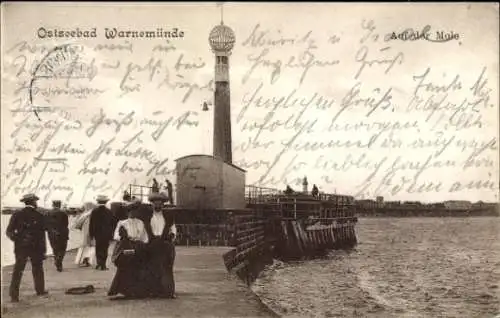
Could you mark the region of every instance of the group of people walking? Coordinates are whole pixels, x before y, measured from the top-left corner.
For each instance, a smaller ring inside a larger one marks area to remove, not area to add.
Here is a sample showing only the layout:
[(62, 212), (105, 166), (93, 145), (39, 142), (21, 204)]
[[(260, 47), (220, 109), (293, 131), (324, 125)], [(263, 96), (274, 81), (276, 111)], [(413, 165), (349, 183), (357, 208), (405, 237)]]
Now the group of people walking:
[[(164, 206), (168, 198), (162, 193), (151, 193), (149, 197), (152, 206), (143, 204), (140, 200), (127, 201), (125, 207), (125, 217), (117, 218), (106, 205), (109, 199), (101, 195), (96, 198), (97, 206), (91, 203), (85, 203), (83, 213), (76, 217), (73, 227), (82, 231), (83, 240), (75, 260), (77, 265), (90, 266), (95, 262), (97, 270), (107, 270), (108, 251), (112, 240), (117, 241), (111, 257), (112, 262), (116, 265), (117, 271), (108, 293), (109, 297), (120, 294), (127, 298), (146, 297), (154, 297), (175, 298), (175, 286), (173, 276), (173, 266), (175, 258), (175, 241), (177, 233), (173, 217)], [(24, 203), (25, 207), (12, 215), (5, 233), (14, 243), (15, 261), (10, 288), (11, 301), (15, 302), (19, 301), (19, 287), (28, 258), (31, 263), (36, 295), (46, 295), (43, 264), (46, 257), (46, 231), (53, 251), (55, 266), (58, 272), (63, 271), (63, 264), (69, 237), (69, 217), (61, 208), (61, 201), (53, 201), (53, 209), (47, 214), (40, 213), (37, 206), (38, 197), (33, 194), (26, 194), (19, 200)]]

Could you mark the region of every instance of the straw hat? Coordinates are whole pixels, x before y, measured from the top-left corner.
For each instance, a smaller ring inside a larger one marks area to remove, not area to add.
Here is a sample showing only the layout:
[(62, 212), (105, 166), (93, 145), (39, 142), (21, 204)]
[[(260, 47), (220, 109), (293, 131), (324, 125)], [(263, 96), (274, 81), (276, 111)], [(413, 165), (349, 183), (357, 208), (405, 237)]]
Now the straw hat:
[(22, 202), (37, 201), (39, 200), (39, 197), (32, 193), (27, 194), (23, 195), (23, 196), (20, 200), (20, 202)]
[(99, 203), (105, 203), (109, 201), (109, 198), (107, 196), (103, 195), (99, 195), (96, 197), (96, 201)]
[(125, 202), (125, 205), (128, 206), (137, 206), (141, 204), (143, 202), (140, 199), (136, 198), (130, 201)]
[(158, 201), (162, 202), (166, 202), (168, 200), (166, 196), (160, 193), (152, 193), (148, 196), (148, 200), (151, 202), (158, 202)]

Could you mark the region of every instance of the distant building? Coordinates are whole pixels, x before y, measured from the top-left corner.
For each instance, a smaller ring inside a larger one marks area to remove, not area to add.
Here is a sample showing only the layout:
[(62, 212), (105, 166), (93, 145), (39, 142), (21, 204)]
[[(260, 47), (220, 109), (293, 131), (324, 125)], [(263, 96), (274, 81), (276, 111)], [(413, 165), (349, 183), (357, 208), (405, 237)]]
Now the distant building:
[(450, 200), (449, 201), (445, 201), (443, 202), (446, 209), (453, 210), (467, 210), (471, 208), (472, 207), (472, 203), (470, 201)]
[(373, 200), (367, 199), (363, 200), (356, 200), (355, 203), (357, 207), (367, 209), (372, 209), (377, 207), (377, 202)]
[(397, 207), (401, 205), (401, 202), (399, 201), (387, 201), (383, 204), (386, 206), (391, 207)]
[(438, 203), (431, 203), (427, 204), (428, 207), (434, 209), (441, 209), (445, 208), (445, 207), (444, 203), (440, 202), (436, 202)]
[(403, 205), (404, 204), (406, 205), (419, 206), (423, 204), (419, 201), (404, 201)]

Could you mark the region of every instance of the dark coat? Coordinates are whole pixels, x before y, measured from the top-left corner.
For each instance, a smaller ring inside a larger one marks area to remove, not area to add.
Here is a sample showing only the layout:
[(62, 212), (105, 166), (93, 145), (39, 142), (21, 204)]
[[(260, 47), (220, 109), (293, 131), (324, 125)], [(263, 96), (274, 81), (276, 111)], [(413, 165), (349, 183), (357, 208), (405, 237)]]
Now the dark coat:
[(151, 295), (162, 296), (172, 296), (175, 292), (175, 283), (173, 273), (173, 267), (176, 254), (175, 249), (175, 245), (169, 236), (169, 232), (170, 228), (174, 222), (174, 218), (172, 214), (164, 211), (163, 214), (165, 221), (165, 226), (161, 235), (160, 238), (154, 238), (151, 225), (151, 219), (153, 215), (152, 209), (148, 209), (144, 215), (145, 228), (148, 234), (150, 241), (147, 248), (148, 250), (148, 260), (146, 270), (148, 274), (143, 278)]
[(65, 212), (61, 211), (53, 211), (47, 215), (47, 229), (49, 233), (53, 233), (61, 239), (69, 240), (69, 217)]
[[(150, 240), (153, 238), (153, 234), (151, 224), (151, 220), (153, 215), (153, 211), (152, 209), (148, 209), (143, 212), (143, 218), (141, 218), (144, 223), (147, 234), (148, 232), (148, 237)], [(163, 230), (163, 232), (161, 236), (166, 239), (169, 233), (170, 228), (175, 221), (173, 215), (164, 211), (162, 213), (164, 217), (165, 221), (165, 226)]]
[(27, 206), (12, 215), (6, 230), (6, 234), (14, 243), (15, 253), (22, 251), (30, 251), (44, 255), (46, 252), (46, 237), (45, 232), (47, 228), (44, 216), (35, 209), (35, 208)]
[(101, 205), (92, 210), (90, 215), (89, 234), (90, 238), (94, 238), (97, 240), (112, 240), (114, 232), (114, 226), (116, 223), (115, 219), (113, 215), (109, 209), (103, 205)]

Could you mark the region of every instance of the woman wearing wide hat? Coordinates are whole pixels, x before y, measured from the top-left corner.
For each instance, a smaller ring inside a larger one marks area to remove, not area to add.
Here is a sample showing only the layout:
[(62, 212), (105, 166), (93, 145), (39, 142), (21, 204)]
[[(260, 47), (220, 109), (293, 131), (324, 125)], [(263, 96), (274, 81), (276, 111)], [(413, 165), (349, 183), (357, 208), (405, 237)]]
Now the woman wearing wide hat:
[(89, 234), (90, 216), (93, 209), (97, 206), (92, 202), (86, 202), (83, 206), (84, 211), (79, 215), (76, 218), (73, 224), (73, 228), (81, 231), (81, 244), (76, 256), (75, 261), (76, 265), (89, 267), (95, 265), (96, 261), (95, 253), (95, 240), (92, 240)]
[(114, 296), (120, 293), (127, 298), (138, 298), (147, 297), (149, 288), (148, 283), (145, 277), (147, 269), (146, 266), (146, 245), (149, 240), (144, 224), (140, 219), (140, 200), (127, 205), (128, 213), (128, 218), (124, 220), (119, 221), (114, 233), (114, 239), (118, 242), (115, 248), (111, 259), (117, 268), (117, 270), (107, 296)]
[(171, 212), (163, 208), (168, 198), (160, 193), (152, 193), (148, 198), (153, 206), (153, 211), (147, 219), (145, 224), (149, 237), (148, 249), (149, 255), (149, 263), (148, 265), (150, 274), (149, 278), (150, 286), (150, 295), (154, 297), (171, 298), (176, 298), (175, 293), (175, 285), (173, 273), (173, 269), (175, 258), (175, 241), (177, 232), (173, 216)]

